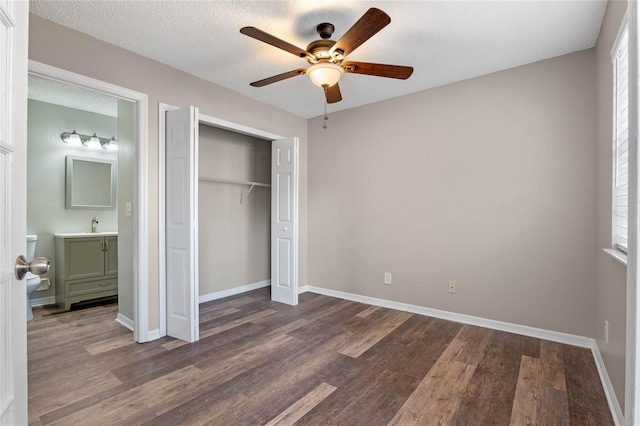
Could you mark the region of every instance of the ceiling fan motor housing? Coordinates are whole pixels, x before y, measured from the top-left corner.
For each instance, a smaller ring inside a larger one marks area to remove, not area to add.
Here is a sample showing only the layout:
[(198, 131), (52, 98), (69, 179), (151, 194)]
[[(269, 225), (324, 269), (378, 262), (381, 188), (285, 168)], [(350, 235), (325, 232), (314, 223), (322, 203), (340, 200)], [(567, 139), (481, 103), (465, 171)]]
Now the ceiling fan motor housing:
[(331, 58), (329, 51), (333, 46), (336, 42), (332, 40), (325, 39), (321, 39), (312, 42), (308, 45), (306, 50), (310, 53), (319, 61), (326, 60)]

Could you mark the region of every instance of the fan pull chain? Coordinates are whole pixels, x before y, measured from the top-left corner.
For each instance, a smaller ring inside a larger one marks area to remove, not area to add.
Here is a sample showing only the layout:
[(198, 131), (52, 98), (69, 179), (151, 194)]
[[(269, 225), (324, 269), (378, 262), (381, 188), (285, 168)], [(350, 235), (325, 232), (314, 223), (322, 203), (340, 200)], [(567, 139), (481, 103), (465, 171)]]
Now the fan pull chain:
[(323, 129), (327, 129), (327, 122), (328, 118), (327, 113), (327, 106), (328, 104), (326, 99), (327, 99), (328, 86), (324, 85), (326, 86), (323, 86), (325, 93), (324, 112), (324, 118)]
[(327, 129), (327, 122), (328, 118), (327, 113), (327, 105), (325, 102), (324, 109), (324, 122), (323, 129)]

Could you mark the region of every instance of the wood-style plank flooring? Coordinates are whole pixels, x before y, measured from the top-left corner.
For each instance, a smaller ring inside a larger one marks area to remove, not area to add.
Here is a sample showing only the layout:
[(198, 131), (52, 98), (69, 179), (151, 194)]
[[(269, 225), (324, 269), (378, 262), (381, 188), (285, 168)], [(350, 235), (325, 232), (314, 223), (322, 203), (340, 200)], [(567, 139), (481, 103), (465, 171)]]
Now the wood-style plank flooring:
[(114, 321), (118, 307), (109, 305), (56, 315), (41, 307), (34, 309), (36, 318), (28, 324), (29, 376), (29, 422), (34, 425), (205, 425), (466, 425), (613, 425), (612, 419), (590, 350), (309, 293), (301, 294), (299, 306), (291, 307), (270, 301), (267, 288), (204, 304), (200, 306), (201, 341), (189, 345), (168, 337), (144, 344), (133, 343), (131, 333)]

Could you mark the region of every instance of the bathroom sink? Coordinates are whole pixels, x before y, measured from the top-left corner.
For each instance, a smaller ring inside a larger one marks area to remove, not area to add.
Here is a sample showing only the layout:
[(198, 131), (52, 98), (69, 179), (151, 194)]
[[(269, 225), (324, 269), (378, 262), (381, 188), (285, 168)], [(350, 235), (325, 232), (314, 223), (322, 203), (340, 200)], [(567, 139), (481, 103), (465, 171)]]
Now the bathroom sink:
[(69, 233), (54, 233), (55, 237), (70, 238), (75, 238), (95, 236), (97, 237), (114, 236), (118, 235), (117, 231), (110, 232), (97, 232), (93, 233), (89, 232)]

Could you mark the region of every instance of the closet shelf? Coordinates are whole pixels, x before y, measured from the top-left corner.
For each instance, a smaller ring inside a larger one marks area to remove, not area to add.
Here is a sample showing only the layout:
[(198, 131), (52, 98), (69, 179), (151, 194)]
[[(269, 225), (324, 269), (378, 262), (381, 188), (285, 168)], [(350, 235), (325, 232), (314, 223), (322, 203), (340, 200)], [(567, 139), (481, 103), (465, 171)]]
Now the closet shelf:
[(249, 190), (245, 194), (244, 191), (241, 195), (240, 203), (241, 205), (251, 192), (256, 186), (261, 187), (271, 187), (271, 184), (263, 183), (259, 182), (245, 181), (240, 181), (223, 179), (211, 178), (200, 177), (199, 181), (205, 182), (224, 183), (232, 184), (245, 185), (250, 186)]

